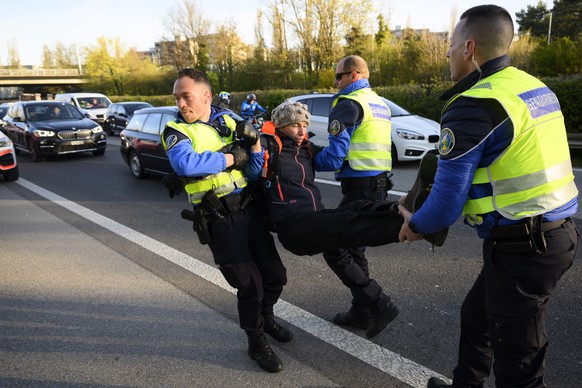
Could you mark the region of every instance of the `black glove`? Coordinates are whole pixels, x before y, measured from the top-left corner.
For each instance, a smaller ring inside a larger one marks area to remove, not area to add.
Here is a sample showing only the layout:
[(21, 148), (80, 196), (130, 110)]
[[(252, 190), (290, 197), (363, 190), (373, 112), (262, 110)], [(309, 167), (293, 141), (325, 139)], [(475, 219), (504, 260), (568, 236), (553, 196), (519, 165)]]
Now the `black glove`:
[(163, 177), (162, 181), (166, 188), (168, 189), (170, 198), (179, 195), (183, 189), (185, 185), (185, 181), (174, 173), (173, 172)]
[(237, 123), (235, 136), (236, 140), (240, 140), (244, 145), (251, 146), (257, 142), (260, 136), (260, 132), (256, 130), (250, 122), (246, 120)]
[(324, 147), (310, 143), (310, 145), (312, 153), (312, 157), (314, 157), (322, 151), (326, 147)]
[(249, 160), (249, 156), (248, 152), (237, 144), (235, 144), (225, 153), (229, 153), (233, 155), (234, 159), (234, 163), (231, 167), (238, 170), (242, 170), (245, 167)]

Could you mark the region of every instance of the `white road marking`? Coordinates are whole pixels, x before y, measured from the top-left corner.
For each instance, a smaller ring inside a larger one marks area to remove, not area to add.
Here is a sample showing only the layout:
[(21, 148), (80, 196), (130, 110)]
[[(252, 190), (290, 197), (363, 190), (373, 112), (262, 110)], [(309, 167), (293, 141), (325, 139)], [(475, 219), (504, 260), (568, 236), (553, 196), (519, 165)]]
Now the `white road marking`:
[[(451, 384), (450, 379), (401, 356), (366, 339), (341, 328), (292, 304), (280, 299), (275, 306), (275, 314), (286, 321), (352, 356), (413, 387), (418, 388), (425, 387), (429, 377), (436, 376)], [(16, 183), (58, 205), (128, 240), (145, 248), (171, 262), (234, 294), (235, 290), (227, 284), (219, 270), (173, 248), (67, 199), (45, 189), (21, 177)]]

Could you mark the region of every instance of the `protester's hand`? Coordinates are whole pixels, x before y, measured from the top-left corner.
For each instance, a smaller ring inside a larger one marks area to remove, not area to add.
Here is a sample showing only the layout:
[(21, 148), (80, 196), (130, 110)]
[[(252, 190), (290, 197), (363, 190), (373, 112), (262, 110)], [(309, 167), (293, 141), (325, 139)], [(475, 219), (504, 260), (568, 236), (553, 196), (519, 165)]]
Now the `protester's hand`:
[(248, 152), (237, 144), (236, 144), (225, 153), (233, 154), (234, 162), (231, 167), (238, 170), (242, 170), (245, 167), (249, 160), (249, 156)]
[(409, 226), (410, 221), (413, 214), (407, 210), (404, 206), (400, 205), (398, 206), (399, 214), (403, 217), (404, 221), (399, 234), (399, 241), (406, 243), (413, 241), (419, 240), (423, 238), (423, 235), (419, 233), (414, 233)]
[(166, 188), (168, 189), (170, 198), (179, 195), (183, 189), (185, 185), (184, 180), (172, 172), (164, 177), (162, 181)]
[(260, 136), (260, 132), (254, 128), (252, 124), (249, 121), (245, 120), (237, 123), (236, 128), (236, 139), (241, 141), (243, 145), (250, 146), (254, 145), (259, 140)]

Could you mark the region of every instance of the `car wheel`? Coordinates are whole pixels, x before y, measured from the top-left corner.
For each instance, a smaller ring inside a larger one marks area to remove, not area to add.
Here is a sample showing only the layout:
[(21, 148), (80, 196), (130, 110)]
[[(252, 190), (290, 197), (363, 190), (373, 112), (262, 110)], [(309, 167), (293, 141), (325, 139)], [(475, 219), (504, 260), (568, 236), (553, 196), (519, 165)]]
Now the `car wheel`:
[(398, 156), (396, 148), (394, 144), (392, 142), (391, 149), (392, 167), (396, 166), (398, 163)]
[(18, 166), (17, 166), (12, 169), (4, 171), (3, 174), (5, 181), (14, 181), (18, 179), (19, 177), (19, 171)]
[(101, 156), (105, 154), (105, 148), (104, 148), (100, 150), (92, 151), (92, 152), (94, 156)]
[(27, 143), (27, 146), (30, 158), (33, 162), (41, 162), (45, 160), (45, 158), (41, 156), (37, 146), (36, 147), (34, 143), (30, 138)]
[(146, 178), (149, 175), (144, 172), (141, 161), (139, 157), (135, 151), (131, 151), (129, 157), (129, 164), (131, 171), (135, 178), (140, 179)]

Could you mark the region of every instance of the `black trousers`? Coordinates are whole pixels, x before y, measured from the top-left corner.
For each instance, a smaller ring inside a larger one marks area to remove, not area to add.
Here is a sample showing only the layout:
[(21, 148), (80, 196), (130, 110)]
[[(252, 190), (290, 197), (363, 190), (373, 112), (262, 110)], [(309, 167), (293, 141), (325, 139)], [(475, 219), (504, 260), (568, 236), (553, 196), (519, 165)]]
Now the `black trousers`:
[(209, 243), (215, 262), (226, 280), (233, 288), (237, 289), (237, 299), (240, 327), (247, 332), (261, 332), (264, 324), (263, 313), (272, 311), (273, 307), (277, 302), (285, 284), (287, 283), (286, 270), (277, 251), (272, 235), (267, 229), (253, 206), (249, 205), (242, 210), (231, 213), (223, 218), (213, 216), (208, 225), (212, 241)]
[(342, 248), (356, 248), (362, 246), (379, 246), (399, 242), (398, 235), (403, 222), (402, 217), (398, 215), (397, 203), (385, 200), (379, 201), (360, 200), (352, 202), (338, 208), (311, 212), (295, 213), (279, 221), (274, 229), (277, 231), (278, 238), (286, 250), (298, 255), (314, 255), (327, 251), (338, 250)]
[(577, 232), (573, 221), (568, 221), (557, 228), (546, 232), (547, 249), (544, 254), (511, 254), (498, 252), (493, 249), (493, 239), (485, 240), (483, 246), (484, 267), (464, 301), (461, 310), (461, 331), (458, 364), (454, 371), (454, 387), (481, 386), (489, 375), (492, 364), (497, 387), (544, 387), (544, 363), (548, 342), (545, 324), (545, 310), (551, 295), (562, 275), (570, 268), (577, 249)]

